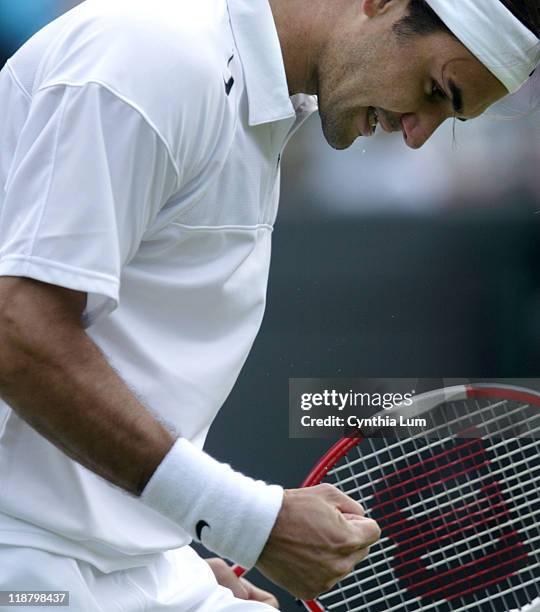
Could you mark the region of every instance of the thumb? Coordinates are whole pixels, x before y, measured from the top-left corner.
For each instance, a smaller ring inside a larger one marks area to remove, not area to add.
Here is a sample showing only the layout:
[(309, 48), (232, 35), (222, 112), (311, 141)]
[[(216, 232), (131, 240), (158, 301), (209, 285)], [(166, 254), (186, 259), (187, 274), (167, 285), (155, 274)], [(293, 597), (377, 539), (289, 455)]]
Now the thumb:
[(357, 544), (360, 548), (370, 546), (376, 543), (379, 539), (381, 535), (381, 531), (376, 521), (366, 517), (361, 517), (357, 515), (342, 515), (347, 519), (349, 527), (354, 531)]
[(362, 517), (365, 513), (363, 506), (347, 495), (342, 492), (338, 489), (336, 489), (336, 499), (335, 497), (336, 506), (343, 514), (359, 516)]

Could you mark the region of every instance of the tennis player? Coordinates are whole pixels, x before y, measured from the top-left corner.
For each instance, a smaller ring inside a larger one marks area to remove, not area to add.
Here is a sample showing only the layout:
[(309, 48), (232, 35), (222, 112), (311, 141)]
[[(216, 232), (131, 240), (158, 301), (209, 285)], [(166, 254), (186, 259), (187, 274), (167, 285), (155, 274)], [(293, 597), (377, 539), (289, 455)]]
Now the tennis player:
[(329, 486), (294, 491), (254, 480), (211, 458), (201, 450), (210, 424), (231, 389), (254, 341), (264, 310), (272, 228), (277, 212), (281, 153), (287, 141), (318, 105), (325, 137), (333, 148), (347, 148), (358, 136), (369, 137), (377, 128), (401, 131), (408, 147), (420, 147), (446, 118), (470, 119), (525, 82), (539, 60), (537, 0), (241, 0), (88, 0), (37, 33), (8, 62), (0, 74), (0, 198), (0, 488), (0, 591), (69, 591), (71, 611), (255, 612), (278, 605), (272, 596), (236, 579), (224, 563), (202, 561), (188, 544), (194, 537), (218, 555), (250, 568), (255, 565), (273, 581), (301, 597), (311, 597), (328, 588), (365, 557), (380, 530), (356, 502)]

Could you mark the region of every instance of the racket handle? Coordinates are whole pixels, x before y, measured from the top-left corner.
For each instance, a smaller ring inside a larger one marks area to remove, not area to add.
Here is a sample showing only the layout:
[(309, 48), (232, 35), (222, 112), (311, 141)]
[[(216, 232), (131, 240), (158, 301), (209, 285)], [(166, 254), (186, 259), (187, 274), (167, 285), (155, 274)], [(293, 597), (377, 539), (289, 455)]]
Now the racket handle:
[(246, 569), (240, 566), (235, 564), (232, 568), (235, 574), (239, 577), (243, 576), (247, 571)]

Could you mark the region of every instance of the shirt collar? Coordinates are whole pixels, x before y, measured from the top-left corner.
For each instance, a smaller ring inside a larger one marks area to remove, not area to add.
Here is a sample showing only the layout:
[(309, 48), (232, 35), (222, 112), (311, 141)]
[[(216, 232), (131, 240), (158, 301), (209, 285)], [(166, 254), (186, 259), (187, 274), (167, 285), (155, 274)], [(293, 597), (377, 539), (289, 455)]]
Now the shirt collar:
[(227, 0), (233, 33), (242, 64), (248, 98), (249, 124), (251, 126), (294, 117), (296, 113), (295, 108), (290, 98), (280, 44), (273, 17), (268, 0)]

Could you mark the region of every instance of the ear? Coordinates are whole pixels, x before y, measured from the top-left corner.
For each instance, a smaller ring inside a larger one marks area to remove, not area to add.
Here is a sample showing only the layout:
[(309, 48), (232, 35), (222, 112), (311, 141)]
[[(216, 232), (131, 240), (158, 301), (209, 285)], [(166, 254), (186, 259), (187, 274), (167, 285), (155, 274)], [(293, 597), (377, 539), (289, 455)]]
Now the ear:
[(363, 0), (363, 10), (366, 15), (370, 18), (375, 17), (385, 12), (396, 0)]

